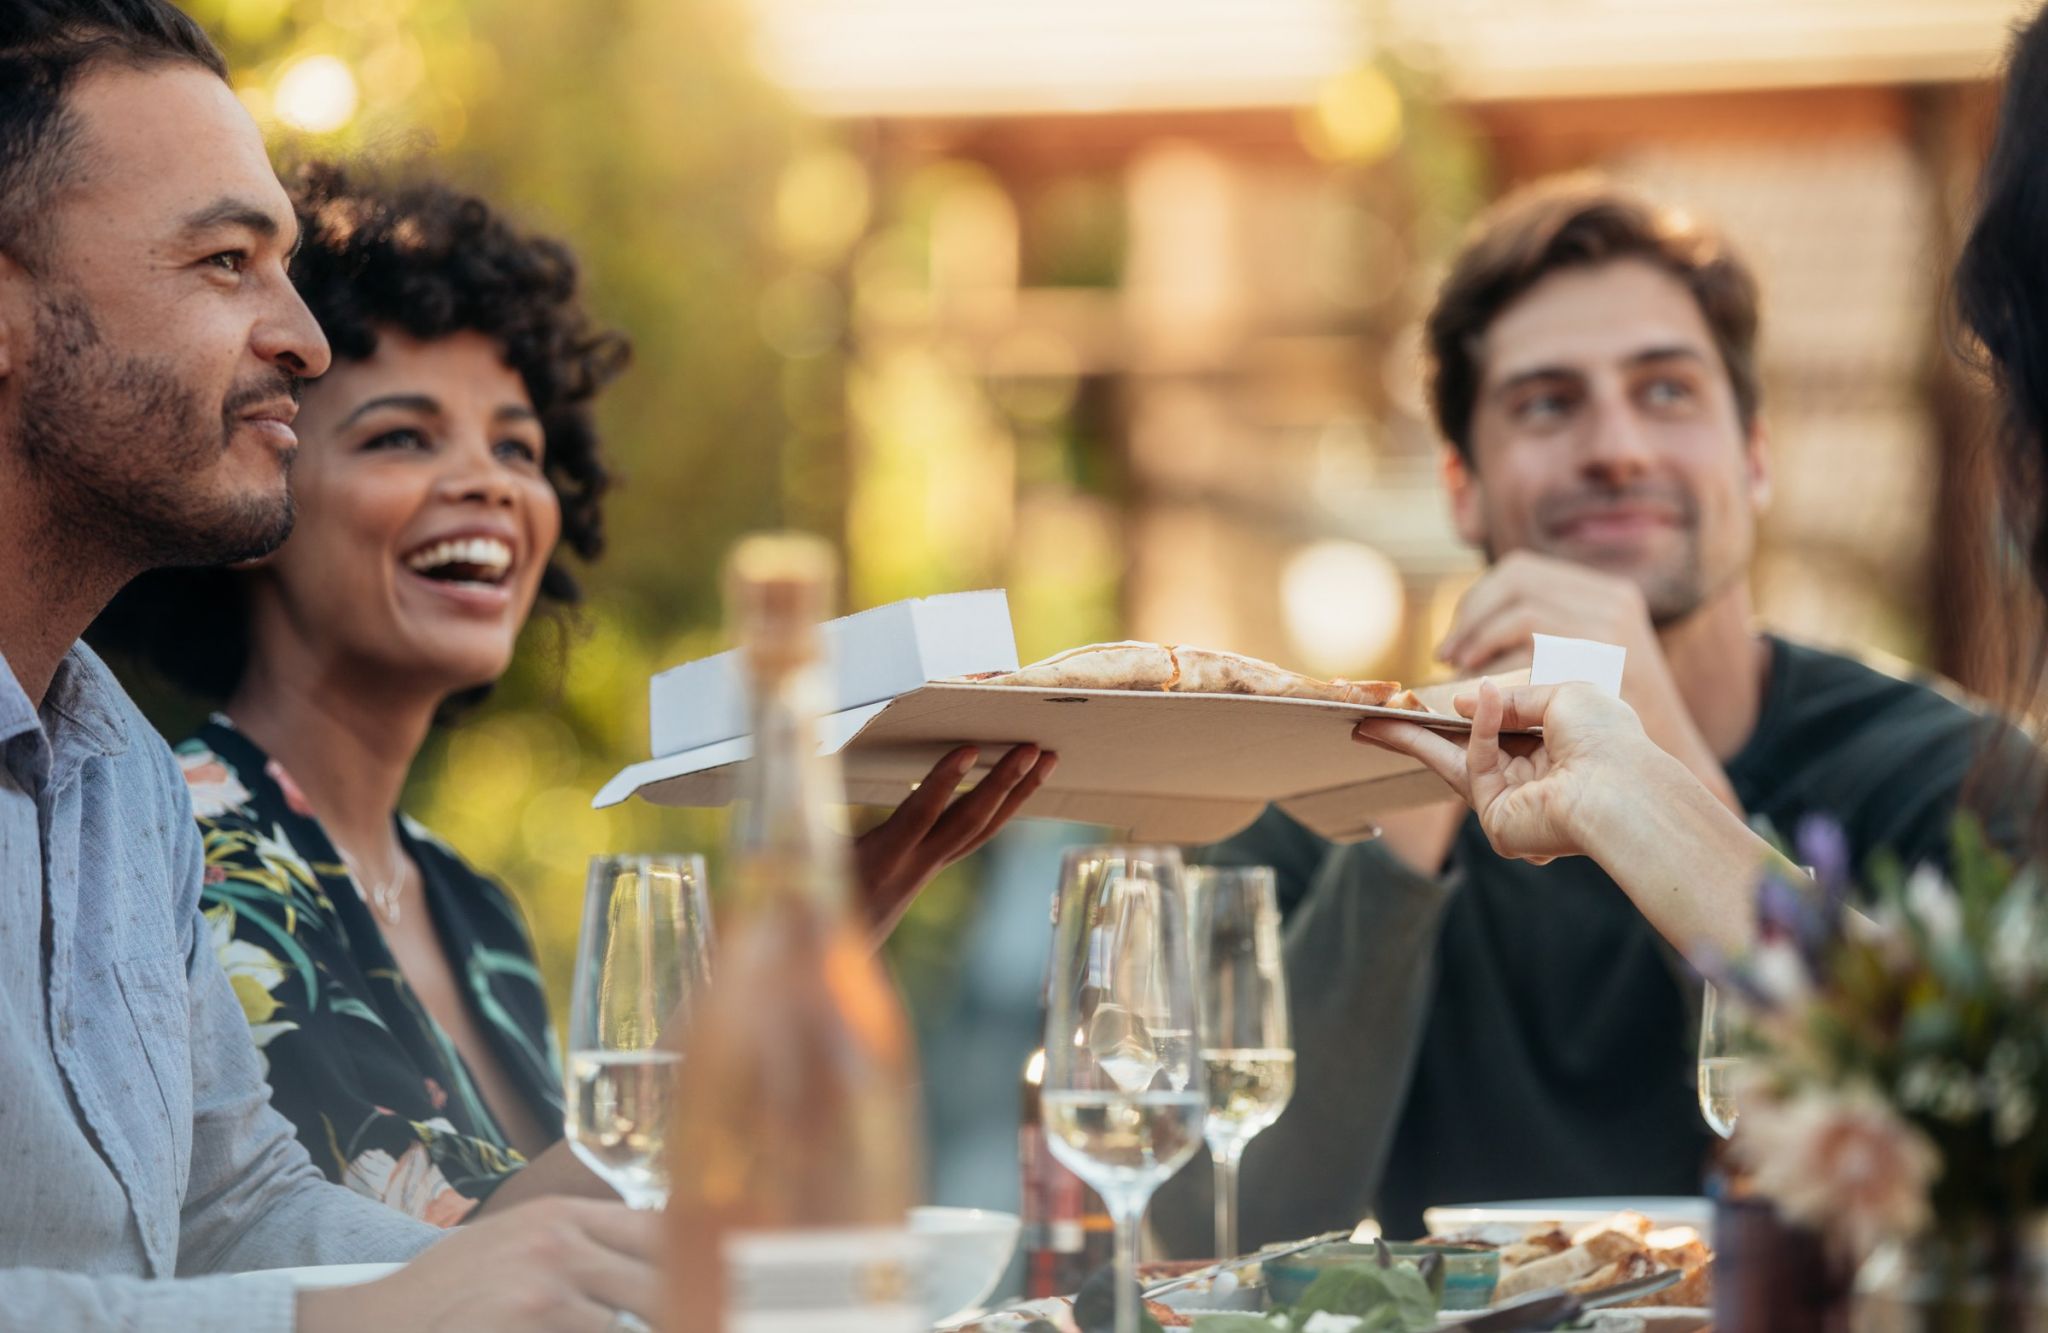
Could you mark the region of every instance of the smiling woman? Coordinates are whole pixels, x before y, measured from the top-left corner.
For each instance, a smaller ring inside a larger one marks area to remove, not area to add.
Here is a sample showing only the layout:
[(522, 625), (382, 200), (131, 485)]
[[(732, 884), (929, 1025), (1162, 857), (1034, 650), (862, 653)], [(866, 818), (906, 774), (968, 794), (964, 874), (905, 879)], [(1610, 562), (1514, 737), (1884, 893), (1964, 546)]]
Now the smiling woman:
[[(397, 808), (407, 776), (430, 730), (502, 676), (536, 602), (581, 597), (562, 552), (592, 560), (604, 545), (600, 500), (608, 481), (589, 405), (628, 358), (624, 340), (595, 328), (580, 308), (575, 261), (560, 243), (520, 233), (482, 201), (431, 181), (388, 182), (315, 167), (295, 194), (304, 241), (292, 277), (333, 345), (333, 368), (304, 386), (292, 483), (298, 525), (272, 557), (234, 569), (164, 571), (130, 585), (92, 632), (120, 664), (149, 668), (221, 710), (179, 748), (207, 849), (207, 920), (269, 1070), (275, 1102), (328, 1176), (426, 1220), (445, 1223), (540, 1192), (609, 1193), (562, 1145), (562, 1084), (531, 944), (512, 897)], [(1049, 774), (1053, 758), (1020, 746), (968, 795), (953, 795), (977, 755), (957, 750), (855, 851), (871, 923), (883, 931), (938, 869), (988, 838)]]

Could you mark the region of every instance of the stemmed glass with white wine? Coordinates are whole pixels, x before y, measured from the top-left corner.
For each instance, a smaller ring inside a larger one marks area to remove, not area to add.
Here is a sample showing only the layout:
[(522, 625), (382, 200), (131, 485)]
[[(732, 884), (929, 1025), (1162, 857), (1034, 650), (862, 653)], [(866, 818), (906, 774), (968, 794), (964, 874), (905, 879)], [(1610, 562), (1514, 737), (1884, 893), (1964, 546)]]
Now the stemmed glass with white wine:
[(1296, 1056), (1291, 1043), (1274, 872), (1270, 867), (1194, 867), (1185, 872), (1194, 931), (1194, 967), (1199, 1003), (1199, 1048), (1207, 1097), (1205, 1134), (1214, 1167), (1216, 1256), (1225, 1259), (1238, 1253), (1237, 1201), (1240, 1162), (1249, 1142), (1278, 1118), (1292, 1097)]
[(1098, 847), (1067, 853), (1056, 911), (1046, 1031), (1042, 1110), (1051, 1153), (1102, 1196), (1116, 1231), (1116, 1333), (1138, 1333), (1141, 1318), (1135, 1278), (1139, 1224), (1153, 1191), (1194, 1155), (1201, 1142), (1206, 1101), (1194, 1056), (1197, 1011), (1179, 853), (1170, 848)]
[(711, 930), (703, 860), (696, 855), (617, 855), (591, 858), (570, 1010), (567, 1137), (576, 1156), (638, 1210), (663, 1207), (669, 1190), (664, 1145), (682, 1059), (680, 1032), (707, 980)]

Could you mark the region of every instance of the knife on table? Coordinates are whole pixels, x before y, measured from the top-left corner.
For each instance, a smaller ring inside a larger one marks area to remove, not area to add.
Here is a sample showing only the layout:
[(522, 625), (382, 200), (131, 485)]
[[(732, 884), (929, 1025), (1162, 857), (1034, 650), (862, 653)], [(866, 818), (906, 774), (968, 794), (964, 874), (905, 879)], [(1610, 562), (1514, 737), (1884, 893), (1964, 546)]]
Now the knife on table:
[(1463, 1333), (1511, 1333), (1552, 1328), (1580, 1314), (1597, 1309), (1623, 1304), (1675, 1285), (1684, 1275), (1674, 1268), (1579, 1295), (1560, 1288), (1539, 1289), (1511, 1299), (1470, 1320), (1454, 1326)]

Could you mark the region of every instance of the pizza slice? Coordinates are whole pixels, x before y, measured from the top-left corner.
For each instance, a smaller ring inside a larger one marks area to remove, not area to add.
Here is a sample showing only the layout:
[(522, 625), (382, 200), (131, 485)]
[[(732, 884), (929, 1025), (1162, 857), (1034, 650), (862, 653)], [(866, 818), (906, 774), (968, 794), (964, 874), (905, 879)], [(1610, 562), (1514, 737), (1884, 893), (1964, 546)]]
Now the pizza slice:
[(1027, 688), (1163, 691), (1293, 698), (1366, 705), (1381, 705), (1400, 688), (1395, 681), (1323, 681), (1244, 655), (1195, 647), (1126, 641), (1074, 649), (1012, 672), (967, 677), (980, 683)]
[(1249, 656), (1188, 646), (1172, 647), (1181, 674), (1173, 689), (1183, 693), (1240, 694), (1268, 697), (1293, 698), (1366, 705), (1382, 705), (1399, 687), (1398, 682), (1372, 681), (1319, 680)]
[(1076, 648), (1010, 672), (977, 675), (965, 678), (980, 683), (1027, 688), (1162, 691), (1175, 689), (1180, 674), (1171, 648), (1149, 643), (1128, 641)]

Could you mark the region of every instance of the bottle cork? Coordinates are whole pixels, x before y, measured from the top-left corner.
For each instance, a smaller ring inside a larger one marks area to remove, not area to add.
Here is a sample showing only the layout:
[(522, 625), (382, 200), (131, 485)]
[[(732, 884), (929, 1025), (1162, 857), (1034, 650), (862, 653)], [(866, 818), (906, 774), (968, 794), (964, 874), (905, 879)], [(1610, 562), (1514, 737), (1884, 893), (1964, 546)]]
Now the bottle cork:
[(784, 672), (817, 660), (822, 646), (817, 626), (831, 614), (838, 564), (833, 548), (819, 537), (798, 533), (773, 533), (746, 537), (736, 545), (727, 565), (727, 592), (730, 621), (740, 647), (754, 671)]

